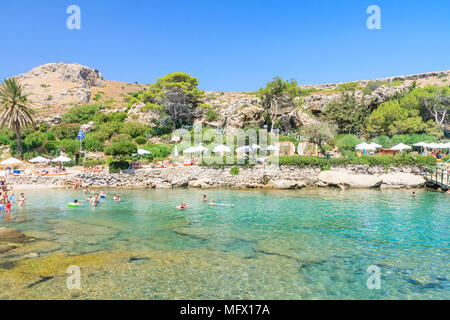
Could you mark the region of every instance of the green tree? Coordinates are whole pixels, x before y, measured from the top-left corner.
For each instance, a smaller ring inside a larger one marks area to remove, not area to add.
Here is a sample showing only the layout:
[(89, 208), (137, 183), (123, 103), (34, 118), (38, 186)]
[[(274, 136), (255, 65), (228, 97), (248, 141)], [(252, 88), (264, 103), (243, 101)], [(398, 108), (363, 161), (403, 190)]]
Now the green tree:
[(111, 155), (118, 159), (122, 161), (126, 158), (125, 157), (129, 156), (133, 153), (135, 153), (137, 149), (136, 145), (132, 142), (128, 141), (117, 141), (119, 142), (110, 143), (112, 144), (105, 148), (105, 153), (109, 155)]
[(32, 111), (28, 106), (28, 101), (27, 96), (23, 91), (23, 87), (16, 78), (10, 78), (3, 81), (0, 85), (0, 103), (3, 108), (2, 112), (0, 115), (0, 126), (2, 127), (6, 125), (8, 128), (16, 133), (17, 142), (17, 146), (21, 156), (23, 155), (23, 147), (21, 139), (21, 130), (25, 127), (34, 123), (34, 120), (32, 115)]
[(409, 109), (402, 107), (399, 100), (392, 100), (383, 103), (375, 110), (373, 111), (368, 120), (367, 131), (374, 135), (384, 134), (385, 135), (391, 136), (395, 134), (420, 132), (424, 130), (424, 125), (418, 109)]
[(303, 127), (301, 132), (304, 138), (306, 138), (309, 142), (316, 143), (321, 149), (324, 153), (324, 144), (332, 141), (336, 135), (337, 130), (336, 126), (327, 122), (313, 122), (315, 123), (308, 124)]
[(361, 135), (366, 127), (367, 120), (370, 114), (370, 105), (364, 103), (363, 99), (358, 99), (353, 92), (344, 92), (340, 97), (332, 100), (328, 103), (324, 111), (324, 115), (327, 120), (338, 125), (339, 132), (355, 134)]
[(265, 88), (260, 88), (257, 93), (258, 96), (261, 100), (261, 106), (265, 109), (267, 117), (267, 124), (271, 123), (270, 124), (270, 131), (272, 132), (277, 121), (280, 115), (280, 109), (285, 106), (292, 106), (296, 105), (294, 98), (295, 97), (300, 95), (300, 90), (296, 81), (292, 79), (293, 80), (288, 81), (283, 79), (279, 77), (274, 77), (272, 81), (268, 82)]

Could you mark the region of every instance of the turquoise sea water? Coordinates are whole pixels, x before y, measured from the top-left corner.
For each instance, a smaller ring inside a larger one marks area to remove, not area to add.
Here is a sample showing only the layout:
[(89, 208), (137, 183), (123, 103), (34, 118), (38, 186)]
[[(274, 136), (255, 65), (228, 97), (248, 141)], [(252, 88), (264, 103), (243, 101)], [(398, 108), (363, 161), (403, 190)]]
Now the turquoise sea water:
[[(419, 190), (414, 198), (408, 190), (349, 190), (344, 192), (328, 189), (309, 189), (294, 191), (208, 190), (176, 189), (170, 190), (107, 190), (108, 198), (92, 209), (86, 202), (79, 208), (68, 208), (66, 204), (76, 199), (83, 200), (84, 196), (80, 191), (62, 190), (26, 191), (28, 201), (24, 209), (14, 206), (10, 218), (0, 217), (0, 226), (11, 228), (46, 239), (49, 248), (38, 250), (41, 257), (63, 252), (70, 256), (101, 253), (121, 253), (132, 252), (135, 256), (105, 271), (92, 271), (85, 283), (89, 290), (81, 291), (80, 298), (179, 299), (384, 299), (450, 299), (449, 226), (450, 196), (441, 193)], [(46, 298), (54, 298), (60, 285), (56, 278), (23, 290), (38, 291)], [(379, 267), (381, 274), (381, 289), (368, 290), (366, 282), (370, 275), (365, 271), (372, 265)], [(14, 271), (14, 265), (4, 263), (9, 259), (20, 262), (20, 256), (12, 252), (0, 256), (0, 267)], [(207, 194), (208, 198), (227, 206), (211, 206), (201, 201), (202, 194)], [(184, 200), (190, 207), (181, 211), (174, 208)], [(119, 203), (110, 200), (116, 191), (124, 200)], [(159, 256), (147, 258), (146, 251)], [(30, 264), (40, 259), (27, 259)], [(12, 292), (7, 298), (17, 298)]]

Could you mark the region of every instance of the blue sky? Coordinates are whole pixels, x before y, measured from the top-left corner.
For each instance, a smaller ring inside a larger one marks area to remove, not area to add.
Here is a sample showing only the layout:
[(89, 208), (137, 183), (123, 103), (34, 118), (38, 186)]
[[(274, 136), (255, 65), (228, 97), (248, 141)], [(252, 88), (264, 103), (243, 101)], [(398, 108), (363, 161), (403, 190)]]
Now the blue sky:
[[(450, 69), (450, 1), (388, 0), (239, 0), (187, 0), (181, 1), (125, 0), (16, 0), (0, 2), (0, 21), (3, 33), (0, 48), (0, 79), (25, 72), (38, 65), (50, 62), (75, 62), (99, 69), (106, 79), (130, 82), (149, 83), (170, 72), (183, 71), (199, 78), (201, 89), (224, 91), (254, 91), (277, 75), (287, 79), (294, 78), (301, 84), (338, 82)], [(66, 29), (66, 8), (73, 3), (81, 8), (81, 30)], [(366, 26), (367, 6), (377, 4), (381, 10), (381, 30), (369, 30)]]

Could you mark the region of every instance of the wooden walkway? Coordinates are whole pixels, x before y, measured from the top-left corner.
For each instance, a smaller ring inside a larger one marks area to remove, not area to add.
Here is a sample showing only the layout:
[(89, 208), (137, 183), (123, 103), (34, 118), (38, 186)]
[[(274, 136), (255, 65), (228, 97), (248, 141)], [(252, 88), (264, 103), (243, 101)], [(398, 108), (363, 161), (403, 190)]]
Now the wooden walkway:
[(446, 168), (445, 166), (450, 160), (448, 160), (444, 163), (442, 163), (436, 166), (431, 168), (429, 166), (423, 173), (423, 175), (426, 181), (431, 184), (438, 186), (444, 190), (449, 190), (450, 188), (450, 169)]

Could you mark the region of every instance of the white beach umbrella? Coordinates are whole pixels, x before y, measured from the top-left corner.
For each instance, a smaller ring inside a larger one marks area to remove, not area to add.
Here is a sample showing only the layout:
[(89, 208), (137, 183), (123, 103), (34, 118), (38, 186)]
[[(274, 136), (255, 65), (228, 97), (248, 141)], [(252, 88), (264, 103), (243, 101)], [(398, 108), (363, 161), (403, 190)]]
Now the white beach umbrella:
[(260, 146), (256, 144), (252, 144), (251, 148), (254, 150), (262, 148)]
[(231, 152), (231, 149), (229, 147), (222, 144), (223, 145), (219, 145), (215, 147), (214, 146), (213, 152), (216, 153), (227, 152)]
[(279, 150), (279, 148), (272, 145), (269, 145), (266, 149), (266, 150), (271, 151)]
[(195, 152), (201, 152), (208, 151), (208, 148), (205, 147), (201, 145), (197, 145), (199, 146), (195, 147)]
[(21, 164), (22, 162), (22, 161), (17, 159), (13, 157), (11, 157), (1, 162), (0, 164), (5, 165), (14, 165)]
[(373, 142), (369, 144), (375, 148), (375, 149), (380, 148), (383, 146), (374, 142)]
[(427, 145), (427, 143), (423, 142), (419, 142), (415, 144), (412, 146), (421, 147), (426, 147)]
[(189, 153), (187, 154), (194, 153), (196, 152), (196, 148), (194, 146), (190, 146), (192, 147), (189, 147), (182, 152), (185, 153)]
[(58, 156), (60, 157), (55, 158), (50, 161), (55, 162), (67, 162), (71, 161), (71, 159), (67, 157), (63, 156)]
[(50, 160), (44, 157), (40, 156), (34, 158), (29, 160), (29, 162), (34, 163), (41, 163), (50, 162)]
[(251, 151), (251, 147), (249, 146), (243, 146), (238, 148), (237, 147), (236, 152), (249, 152)]
[(435, 142), (426, 144), (427, 149), (428, 148), (430, 148), (434, 149), (439, 148), (439, 144), (437, 143), (433, 143)]
[(395, 150), (399, 150), (399, 151), (408, 149), (412, 149), (411, 147), (405, 144), (401, 143), (398, 144), (390, 149)]
[(359, 144), (354, 148), (357, 150), (374, 150), (377, 148), (370, 144), (365, 143), (367, 142), (362, 142), (364, 143)]
[(449, 148), (450, 143), (440, 143), (436, 144), (439, 146), (436, 148), (440, 149), (444, 149)]
[(139, 149), (138, 148), (137, 153), (142, 156), (143, 155), (147, 154), (151, 154), (151, 152), (147, 150), (143, 149)]

